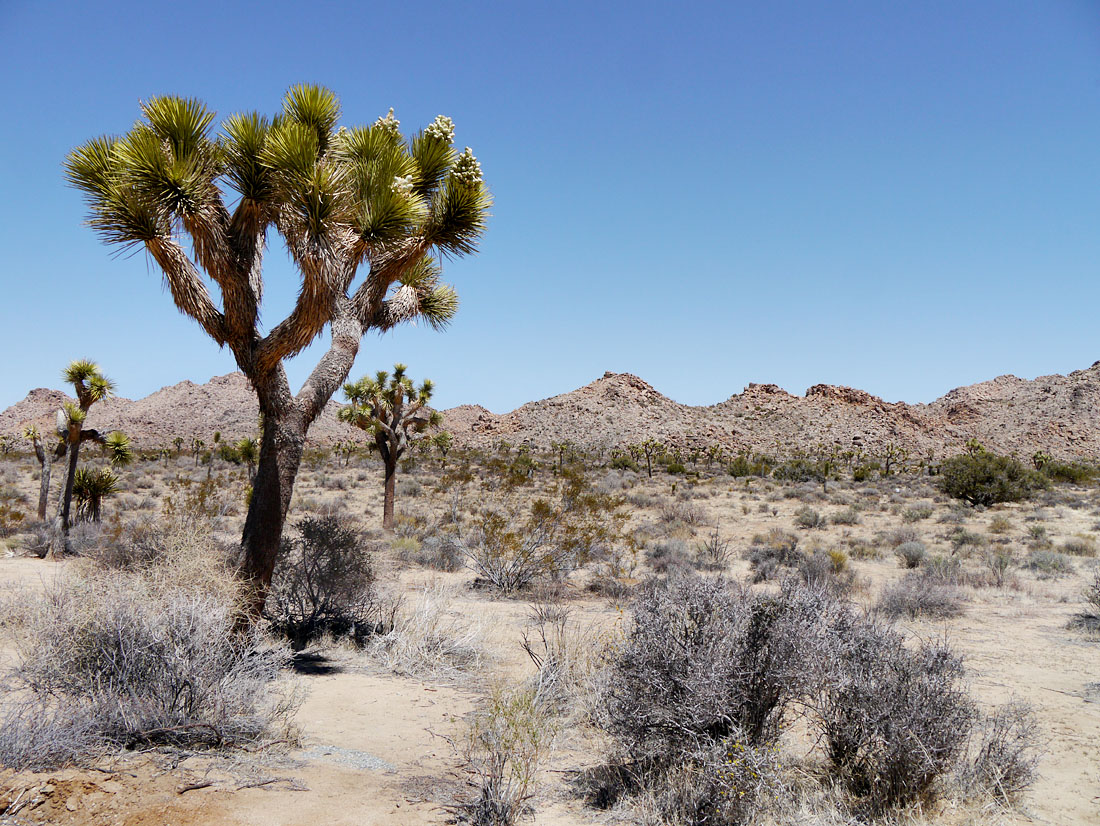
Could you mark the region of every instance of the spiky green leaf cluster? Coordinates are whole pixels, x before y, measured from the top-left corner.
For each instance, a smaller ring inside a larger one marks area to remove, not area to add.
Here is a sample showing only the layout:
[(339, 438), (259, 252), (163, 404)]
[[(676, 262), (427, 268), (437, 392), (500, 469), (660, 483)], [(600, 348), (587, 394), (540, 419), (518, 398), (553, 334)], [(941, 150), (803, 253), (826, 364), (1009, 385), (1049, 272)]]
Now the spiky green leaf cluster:
[[(71, 152), (65, 164), (68, 181), (86, 196), (90, 224), (106, 242), (123, 246), (144, 245), (164, 270), (177, 307), (198, 320), (219, 343), (248, 335), (252, 326), (222, 328), (200, 286), (186, 273), (191, 264), (168, 250), (182, 232), (192, 237), (194, 263), (222, 288), (226, 311), (243, 308), (245, 326), (256, 322), (240, 299), (241, 290), (252, 290), (259, 301), (259, 260), (253, 242), (271, 226), (282, 234), (303, 275), (303, 295), (313, 299), (303, 340), (294, 339), (295, 352), (313, 337), (336, 295), (350, 287), (346, 275), (409, 242), (425, 254), (433, 247), (444, 256), (472, 253), (485, 230), (492, 198), (484, 184), (479, 163), (468, 148), (460, 154), (454, 150), (454, 122), (442, 114), (420, 132), (406, 139), (392, 110), (369, 126), (339, 127), (340, 103), (331, 90), (305, 83), (288, 89), (280, 112), (271, 118), (253, 112), (230, 115), (217, 135), (213, 133), (214, 114), (198, 100), (168, 96), (154, 98), (141, 104), (142, 118), (123, 136), (96, 138)], [(444, 326), (458, 308), (454, 291), (433, 281), (419, 280), (412, 310), (434, 327)], [(241, 195), (232, 215), (224, 199), (227, 188)]]
[(113, 431), (104, 440), (103, 446), (108, 455), (110, 463), (114, 466), (121, 467), (128, 465), (134, 460), (134, 453), (131, 442), (128, 436), (120, 431)]

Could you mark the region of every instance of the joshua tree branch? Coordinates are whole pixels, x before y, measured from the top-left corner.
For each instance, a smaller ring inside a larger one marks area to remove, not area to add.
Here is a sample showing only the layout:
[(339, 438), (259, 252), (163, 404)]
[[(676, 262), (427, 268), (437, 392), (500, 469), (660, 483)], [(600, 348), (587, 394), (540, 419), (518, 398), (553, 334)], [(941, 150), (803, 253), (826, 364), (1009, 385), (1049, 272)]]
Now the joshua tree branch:
[(335, 300), (335, 313), (331, 325), (332, 342), (329, 349), (321, 359), (298, 393), (296, 400), (306, 420), (313, 421), (346, 379), (354, 363), (365, 329), (353, 311), (351, 301), (344, 296)]
[(146, 248), (163, 271), (175, 304), (180, 311), (197, 321), (207, 334), (220, 345), (224, 345), (227, 340), (224, 315), (216, 309), (202, 280), (194, 266), (177, 243), (169, 238), (160, 237), (146, 242)]

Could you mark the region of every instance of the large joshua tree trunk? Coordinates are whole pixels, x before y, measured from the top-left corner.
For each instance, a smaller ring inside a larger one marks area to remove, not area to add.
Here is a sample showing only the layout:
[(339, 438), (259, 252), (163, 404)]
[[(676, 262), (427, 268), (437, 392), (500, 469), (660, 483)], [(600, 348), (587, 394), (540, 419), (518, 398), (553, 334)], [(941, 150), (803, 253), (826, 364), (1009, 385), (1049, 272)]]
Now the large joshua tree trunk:
[(264, 404), (261, 400), (261, 409), (264, 414), (259, 458), (252, 485), (252, 493), (242, 535), (242, 574), (250, 586), (246, 609), (249, 616), (255, 618), (261, 614), (270, 585), (281, 543), (284, 524), (291, 501), (294, 485), (303, 454), (309, 422), (303, 420), (293, 404), (281, 405)]
[(363, 332), (361, 325), (354, 319), (345, 316), (333, 321), (333, 343), (296, 397), (292, 394), (283, 368), (280, 364), (265, 374), (247, 373), (256, 391), (263, 420), (259, 457), (252, 485), (252, 493), (242, 535), (240, 572), (248, 585), (243, 622), (251, 622), (261, 616), (280, 549), (283, 531), (303, 453), (309, 427), (351, 371)]
[(392, 532), (394, 528), (394, 511), (397, 462), (392, 456), (385, 461), (384, 499), (383, 508), (383, 530)]
[(66, 478), (59, 501), (57, 514), (51, 535), (50, 555), (57, 556), (69, 553), (71, 549), (69, 544), (70, 516), (72, 496), (80, 448), (80, 436), (74, 439), (70, 438), (68, 446), (68, 460)]
[(40, 522), (45, 522), (48, 503), (48, 499), (52, 470), (52, 457), (47, 452), (41, 442), (36, 439), (34, 443), (35, 454), (41, 468), (40, 477), (40, 489), (37, 510), (37, 517)]

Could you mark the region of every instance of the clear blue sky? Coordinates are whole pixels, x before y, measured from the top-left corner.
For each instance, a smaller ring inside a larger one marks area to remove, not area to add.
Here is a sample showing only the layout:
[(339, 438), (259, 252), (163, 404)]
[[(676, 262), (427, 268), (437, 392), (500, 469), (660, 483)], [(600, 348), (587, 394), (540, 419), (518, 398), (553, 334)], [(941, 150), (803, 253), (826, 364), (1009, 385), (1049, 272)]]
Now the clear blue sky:
[[(1028, 377), (1083, 368), (1100, 358), (1100, 6), (1096, 0), (958, 0), (912, 3), (830, 0), (704, 3), (587, 2), (413, 3), (50, 3), (1, 1), (0, 62), (5, 80), (0, 161), (0, 353), (0, 409), (39, 386), (60, 387), (59, 371), (72, 357), (94, 357), (130, 398), (185, 379), (201, 382), (234, 369), (233, 359), (176, 312), (144, 255), (119, 259), (83, 226), (83, 202), (62, 180), (61, 161), (71, 148), (97, 134), (126, 131), (145, 97), (167, 93), (201, 97), (222, 116), (245, 108), (274, 113), (287, 86), (301, 81), (325, 84), (342, 96), (345, 123), (369, 123), (392, 106), (406, 129), (420, 128), (440, 112), (455, 118), (458, 144), (473, 146), (497, 201), (481, 254), (448, 266), (464, 305), (448, 333), (412, 328), (365, 340), (353, 376), (404, 360), (414, 376), (436, 379), (438, 405), (479, 402), (498, 412), (587, 383), (607, 370), (636, 373), (679, 402), (700, 404), (721, 401), (751, 381), (774, 382), (798, 394), (817, 381), (853, 385), (892, 400), (929, 401), (952, 387), (1009, 372)], [(297, 281), (278, 246), (267, 259), (269, 324), (291, 305)], [(293, 383), (302, 380), (318, 353), (307, 353), (288, 366)]]

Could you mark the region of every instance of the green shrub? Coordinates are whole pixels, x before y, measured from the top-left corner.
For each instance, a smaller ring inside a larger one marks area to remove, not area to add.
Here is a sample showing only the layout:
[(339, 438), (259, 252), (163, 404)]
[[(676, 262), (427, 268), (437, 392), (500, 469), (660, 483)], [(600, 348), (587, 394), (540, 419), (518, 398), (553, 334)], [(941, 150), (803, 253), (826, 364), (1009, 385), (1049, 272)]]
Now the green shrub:
[(1077, 484), (1088, 484), (1096, 479), (1097, 471), (1096, 467), (1077, 462), (1070, 462), (1048, 461), (1042, 465), (1040, 472), (1053, 482)]
[(1012, 502), (1026, 499), (1036, 491), (1045, 488), (1048, 483), (1044, 476), (1026, 467), (1014, 457), (1000, 455), (980, 449), (946, 459), (942, 464), (938, 484), (945, 493), (974, 505), (988, 506), (1000, 502)]
[(285, 539), (279, 564), (275, 571), (264, 613), (275, 632), (287, 638), (296, 651), (325, 634), (347, 638), (360, 645), (373, 633), (388, 629), (392, 624), (392, 616), (387, 616), (375, 592), (371, 558), (358, 534), (335, 517), (305, 518), (298, 525), (299, 539)]

